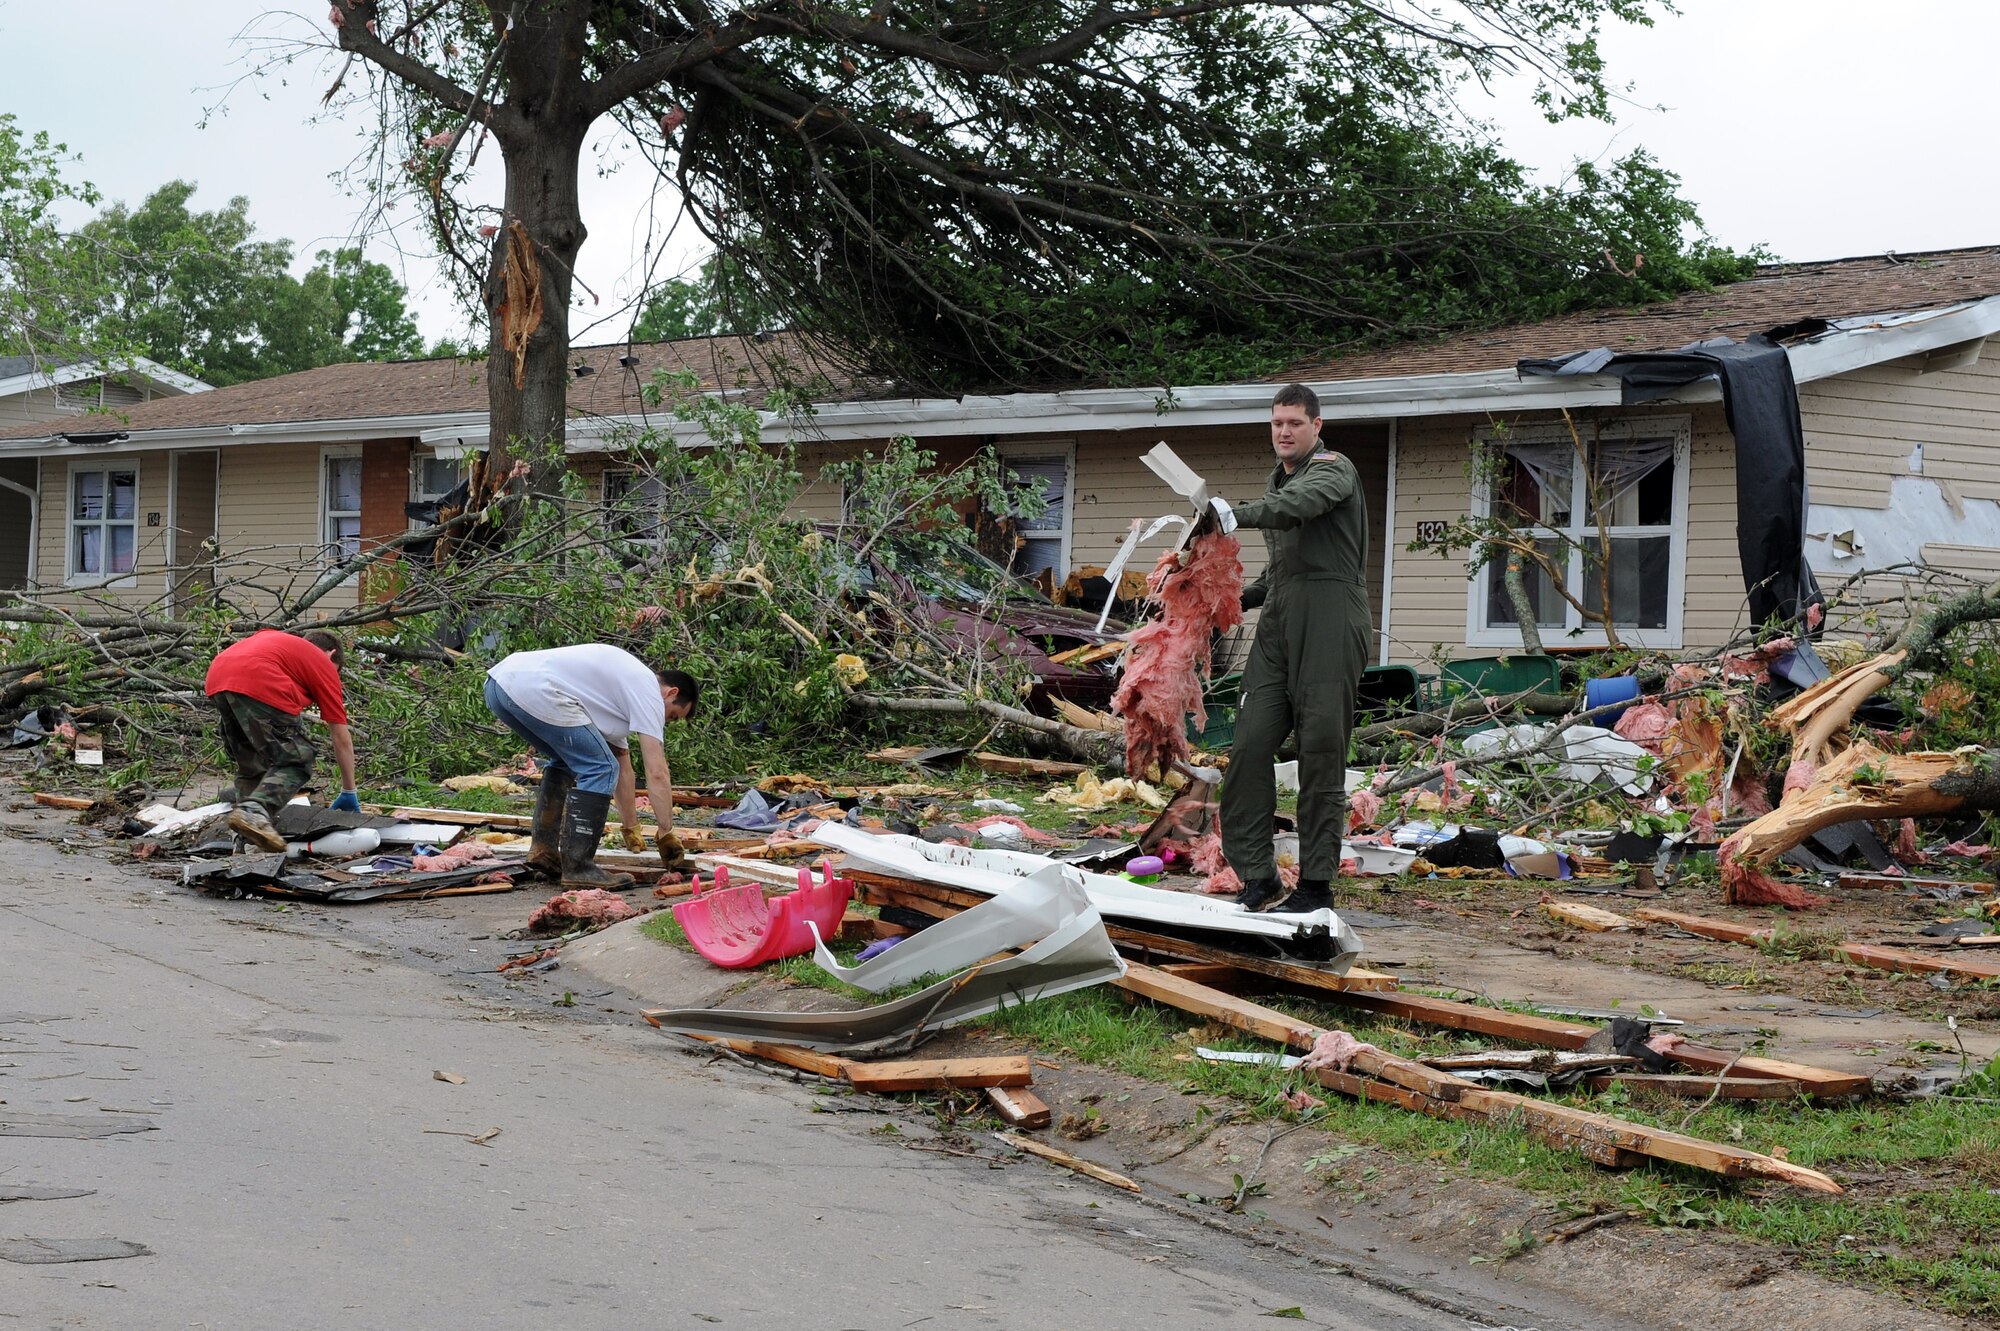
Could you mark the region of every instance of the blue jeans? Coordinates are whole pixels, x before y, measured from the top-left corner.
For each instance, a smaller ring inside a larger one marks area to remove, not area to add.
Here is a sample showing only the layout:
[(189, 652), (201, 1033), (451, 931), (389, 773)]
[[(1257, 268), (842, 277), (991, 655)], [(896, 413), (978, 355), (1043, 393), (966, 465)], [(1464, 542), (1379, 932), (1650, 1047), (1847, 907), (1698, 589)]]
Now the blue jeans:
[(522, 710), (491, 677), (485, 679), (484, 698), (490, 711), (546, 759), (546, 769), (566, 769), (573, 773), (577, 790), (608, 796), (614, 794), (620, 769), (616, 756), (600, 732), (594, 726), (564, 727), (547, 724)]

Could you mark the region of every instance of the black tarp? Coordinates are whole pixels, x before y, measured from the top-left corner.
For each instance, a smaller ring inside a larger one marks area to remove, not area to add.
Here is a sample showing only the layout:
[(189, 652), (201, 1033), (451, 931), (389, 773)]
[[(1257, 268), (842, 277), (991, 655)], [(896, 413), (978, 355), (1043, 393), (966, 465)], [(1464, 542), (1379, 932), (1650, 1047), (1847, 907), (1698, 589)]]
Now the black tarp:
[(1736, 441), (1738, 552), (1753, 624), (1801, 625), (1810, 606), (1824, 601), (1805, 556), (1806, 478), (1803, 435), (1796, 386), (1781, 338), (1825, 331), (1824, 322), (1815, 321), (1755, 335), (1739, 344), (1728, 337), (1692, 344), (1671, 352), (1613, 352), (1603, 347), (1552, 359), (1518, 361), (1521, 376), (1607, 374), (1620, 378), (1624, 406), (1655, 401), (1711, 375), (1720, 380), (1727, 419)]

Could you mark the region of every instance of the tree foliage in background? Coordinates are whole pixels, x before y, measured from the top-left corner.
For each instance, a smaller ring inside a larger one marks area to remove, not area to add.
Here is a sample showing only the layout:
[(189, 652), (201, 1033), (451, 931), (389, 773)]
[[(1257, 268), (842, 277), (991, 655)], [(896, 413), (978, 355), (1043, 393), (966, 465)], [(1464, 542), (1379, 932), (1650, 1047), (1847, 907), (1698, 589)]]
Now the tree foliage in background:
[(95, 205), (99, 198), (93, 186), (66, 178), (65, 172), (77, 162), (64, 145), (52, 142), (44, 131), (25, 135), (13, 114), (0, 114), (0, 355), (30, 356), (43, 363), (59, 363), (97, 352), (80, 341), (71, 313), (78, 301), (90, 298), (93, 273), (80, 266), (56, 211), (64, 204)]
[(169, 367), (220, 386), (342, 362), (422, 354), (422, 341), (404, 305), (404, 289), (385, 265), (366, 260), (355, 247), (317, 254), (319, 262), (302, 280), (291, 276), (294, 254), (290, 240), (258, 240), (246, 197), (238, 196), (212, 212), (189, 207), (197, 186), (176, 180), (151, 193), (137, 208), (117, 202), (86, 224), (71, 242), (74, 267), (91, 273), (93, 298), (78, 305), (72, 316), (97, 341), (121, 344)]
[(783, 328), (783, 316), (768, 302), (761, 298), (739, 264), (725, 255), (713, 255), (702, 264), (694, 277), (676, 277), (652, 287), (633, 323), (630, 335), (634, 341), (660, 341), (724, 335), (747, 335)]
[[(622, 121), (676, 186), (687, 216), (780, 319), (838, 358), (925, 392), (1092, 381), (1161, 384), (1258, 373), (1324, 351), (1666, 295), (1744, 272), (1746, 261), (1707, 242), (1674, 176), (1639, 152), (1607, 168), (1579, 168), (1563, 188), (1534, 186), (1463, 107), (1467, 89), (1526, 74), (1550, 117), (1605, 116), (1610, 94), (1597, 40), (1605, 20), (1649, 23), (1657, 0), (1462, 0), (1446, 15), (1413, 0), (1119, 5), (1108, 0), (930, 0), (893, 6), (859, 0), (333, 0), (334, 40), (347, 57), (334, 86), (379, 115), (380, 163), (403, 166), (468, 291), (477, 290), (515, 373), (490, 376), (494, 438), (545, 438), (561, 426), (575, 258), (587, 235), (576, 188), (589, 131), (606, 116)], [(491, 144), (506, 164), (504, 199), (464, 198), (469, 161)]]

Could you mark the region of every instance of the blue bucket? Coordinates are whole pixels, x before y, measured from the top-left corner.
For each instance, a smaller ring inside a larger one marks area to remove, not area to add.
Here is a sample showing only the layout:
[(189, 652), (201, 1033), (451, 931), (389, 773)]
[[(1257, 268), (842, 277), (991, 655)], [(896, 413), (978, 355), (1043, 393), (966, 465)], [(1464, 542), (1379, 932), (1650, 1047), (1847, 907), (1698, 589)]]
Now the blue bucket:
[[(1592, 679), (1585, 683), (1585, 710), (1592, 710), (1606, 705), (1637, 702), (1641, 696), (1641, 688), (1636, 676), (1627, 675)], [(1626, 712), (1624, 706), (1592, 717), (1588, 723), (1608, 729), (1613, 728)]]

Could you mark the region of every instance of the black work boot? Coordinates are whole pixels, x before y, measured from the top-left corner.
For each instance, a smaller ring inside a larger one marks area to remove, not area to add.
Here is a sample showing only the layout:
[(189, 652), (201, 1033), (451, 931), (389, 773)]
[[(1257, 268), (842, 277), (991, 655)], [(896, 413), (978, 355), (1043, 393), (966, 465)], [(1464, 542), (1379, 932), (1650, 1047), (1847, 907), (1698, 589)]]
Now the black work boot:
[(544, 769), (538, 789), (531, 835), (531, 847), (524, 866), (526, 873), (539, 878), (557, 880), (563, 873), (561, 854), (566, 803), (574, 785), (574, 773), (566, 767), (549, 767)]
[(560, 851), (561, 885), (564, 889), (601, 889), (616, 891), (632, 887), (633, 880), (629, 875), (608, 871), (595, 864), (595, 857), (603, 834), (612, 796), (573, 789), (568, 798)]
[(1307, 913), (1332, 907), (1330, 880), (1317, 880), (1301, 878), (1292, 894), (1284, 904), (1285, 911), (1295, 913)]
[(1285, 890), (1280, 879), (1275, 876), (1248, 880), (1236, 898), (1237, 904), (1252, 912), (1262, 912), (1274, 909), (1284, 898)]

